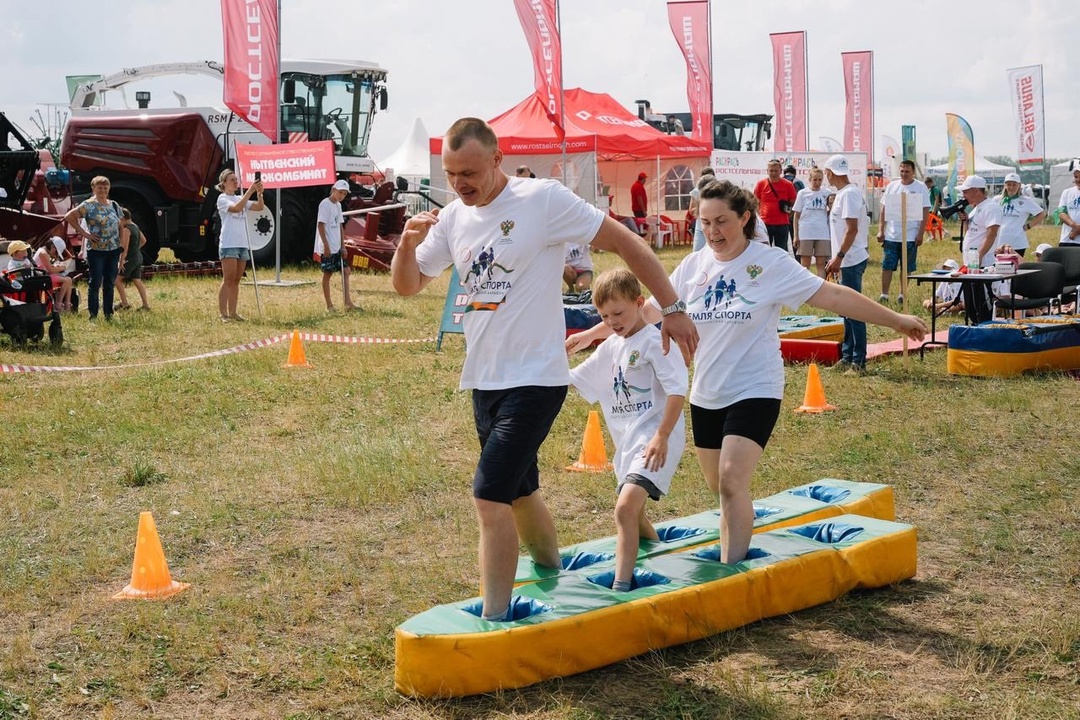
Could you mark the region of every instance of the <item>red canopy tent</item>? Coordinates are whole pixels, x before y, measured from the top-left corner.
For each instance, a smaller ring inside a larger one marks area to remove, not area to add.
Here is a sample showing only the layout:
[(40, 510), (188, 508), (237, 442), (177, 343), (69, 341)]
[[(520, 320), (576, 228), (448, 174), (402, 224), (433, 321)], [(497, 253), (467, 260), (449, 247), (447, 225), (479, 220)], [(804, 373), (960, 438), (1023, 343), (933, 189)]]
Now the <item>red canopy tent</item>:
[[(608, 95), (576, 88), (565, 90), (566, 184), (584, 198), (606, 210), (608, 197), (613, 198), (615, 209), (629, 215), (629, 188), (641, 171), (646, 173), (650, 190), (650, 214), (660, 205), (660, 213), (680, 220), (700, 169), (708, 164), (712, 148), (687, 136), (668, 135), (650, 126)], [(505, 159), (504, 170), (511, 174), (518, 165), (525, 164), (539, 177), (563, 178), (561, 139), (539, 98), (534, 93), (512, 108), (489, 121), (498, 136)], [(441, 164), (442, 137), (432, 137), (430, 141), (433, 186), (446, 187)]]
[[(598, 161), (614, 161), (631, 159), (708, 158), (712, 149), (708, 144), (696, 141), (690, 137), (668, 135), (650, 126), (606, 94), (575, 88), (565, 90), (565, 134), (568, 153), (596, 152)], [(500, 147), (506, 155), (562, 154), (561, 140), (537, 95), (533, 94), (509, 110), (489, 121), (500, 140)], [(431, 154), (441, 154), (442, 137), (430, 140)]]

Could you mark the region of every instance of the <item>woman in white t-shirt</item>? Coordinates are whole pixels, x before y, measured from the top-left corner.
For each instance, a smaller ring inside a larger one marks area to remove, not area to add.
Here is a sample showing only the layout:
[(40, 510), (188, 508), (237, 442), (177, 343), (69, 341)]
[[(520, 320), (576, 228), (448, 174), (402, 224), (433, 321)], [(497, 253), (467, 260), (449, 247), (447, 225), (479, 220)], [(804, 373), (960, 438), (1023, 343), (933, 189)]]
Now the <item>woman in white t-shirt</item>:
[(1026, 231), (1042, 222), (1046, 215), (1045, 211), (1034, 199), (1021, 193), (1020, 175), (1016, 173), (1010, 173), (1005, 177), (1004, 192), (995, 199), (1001, 205), (1001, 223), (998, 233), (998, 246), (1010, 246), (1022, 257), (1029, 246)]
[[(887, 326), (918, 341), (928, 332), (925, 323), (917, 317), (899, 314), (842, 285), (827, 282), (806, 270), (783, 249), (753, 242), (757, 202), (752, 194), (727, 181), (718, 181), (703, 187), (698, 216), (708, 243), (703, 250), (689, 254), (669, 276), (700, 336), (690, 397), (693, 439), (702, 471), (710, 491), (719, 496), (721, 506), (720, 541), (722, 562), (735, 563), (745, 559), (753, 530), (754, 512), (750, 491), (751, 478), (778, 417), (784, 389), (784, 371), (777, 328), (783, 306), (794, 310), (804, 303), (867, 322)], [(568, 337), (565, 347), (572, 353), (611, 333), (605, 325)], [(644, 307), (645, 321), (656, 322), (662, 313), (654, 298)]]
[[(260, 211), (264, 209), (263, 183), (258, 179), (239, 197), (239, 179), (233, 170), (227, 168), (220, 173), (217, 188), (221, 192), (216, 203), (217, 211), (220, 218), (219, 253), (222, 270), (222, 281), (218, 296), (220, 320), (224, 322), (245, 320), (237, 312), (239, 286), (250, 257), (250, 247), (247, 235), (246, 216), (248, 210)], [(257, 195), (257, 200), (251, 200), (252, 195)]]
[(826, 278), (825, 268), (831, 256), (831, 238), (828, 214), (828, 198), (833, 193), (822, 188), (824, 174), (820, 168), (815, 167), (810, 170), (809, 176), (810, 186), (799, 191), (793, 207), (794, 215), (794, 244), (795, 252), (804, 267), (809, 268), (812, 258), (815, 262), (818, 277)]

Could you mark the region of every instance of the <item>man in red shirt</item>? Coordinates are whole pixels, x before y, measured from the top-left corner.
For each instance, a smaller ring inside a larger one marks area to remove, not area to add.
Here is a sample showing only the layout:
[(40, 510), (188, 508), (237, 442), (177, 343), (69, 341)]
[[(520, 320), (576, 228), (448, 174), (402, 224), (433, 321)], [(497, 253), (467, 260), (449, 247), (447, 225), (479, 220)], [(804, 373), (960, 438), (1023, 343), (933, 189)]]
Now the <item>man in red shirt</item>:
[(640, 172), (637, 179), (631, 186), (631, 204), (633, 215), (638, 218), (644, 218), (647, 216), (648, 198), (644, 182), (646, 178), (646, 173)]
[(769, 160), (767, 167), (768, 177), (759, 181), (755, 187), (754, 194), (759, 202), (759, 214), (766, 226), (771, 245), (788, 250), (790, 212), (798, 194), (794, 185), (782, 176), (783, 165), (779, 159)]

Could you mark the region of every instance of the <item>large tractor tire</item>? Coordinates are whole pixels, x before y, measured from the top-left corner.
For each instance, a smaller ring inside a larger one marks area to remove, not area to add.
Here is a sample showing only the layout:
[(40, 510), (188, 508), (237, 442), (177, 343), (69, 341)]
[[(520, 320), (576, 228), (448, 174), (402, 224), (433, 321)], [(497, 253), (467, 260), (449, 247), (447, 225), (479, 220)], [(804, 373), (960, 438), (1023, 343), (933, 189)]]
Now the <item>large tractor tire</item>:
[[(298, 263), (311, 257), (314, 240), (318, 201), (313, 202), (307, 199), (302, 192), (283, 192), (279, 232), (281, 243), (281, 264)], [(265, 246), (254, 252), (254, 260), (261, 266), (274, 266), (276, 260), (274, 239), (272, 238)], [(267, 193), (267, 209), (273, 213), (271, 196), (276, 193)]]

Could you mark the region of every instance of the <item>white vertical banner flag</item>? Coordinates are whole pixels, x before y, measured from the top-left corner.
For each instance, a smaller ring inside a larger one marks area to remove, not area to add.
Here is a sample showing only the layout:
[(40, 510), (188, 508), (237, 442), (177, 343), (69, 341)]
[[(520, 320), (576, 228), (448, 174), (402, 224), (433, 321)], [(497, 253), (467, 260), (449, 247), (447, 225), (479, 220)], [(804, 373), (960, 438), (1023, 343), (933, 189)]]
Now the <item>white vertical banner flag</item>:
[(1015, 113), (1018, 149), (1017, 162), (1022, 166), (1043, 165), (1045, 157), (1045, 127), (1042, 64), (1017, 68), (1012, 68), (1007, 71), (1011, 100)]

